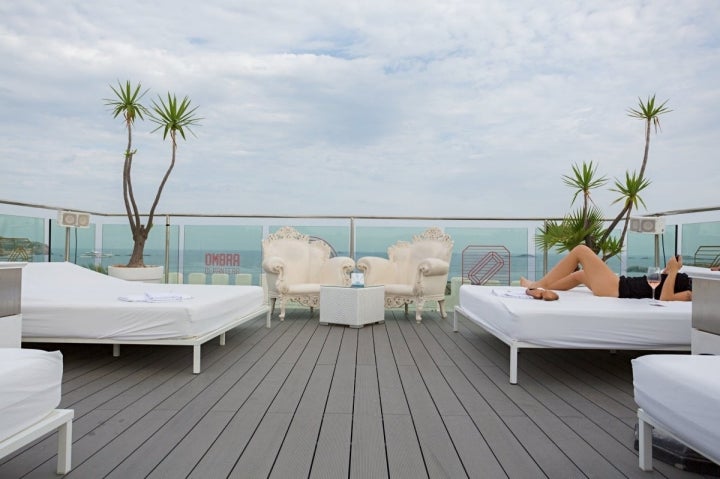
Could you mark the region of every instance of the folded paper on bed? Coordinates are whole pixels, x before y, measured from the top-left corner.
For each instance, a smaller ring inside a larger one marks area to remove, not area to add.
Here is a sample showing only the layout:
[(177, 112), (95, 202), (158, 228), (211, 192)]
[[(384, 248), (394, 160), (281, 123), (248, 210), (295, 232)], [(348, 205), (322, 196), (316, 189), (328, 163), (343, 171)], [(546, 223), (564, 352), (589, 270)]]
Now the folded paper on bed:
[(512, 298), (521, 299), (533, 299), (532, 297), (526, 294), (524, 289), (499, 289), (495, 288), (497, 289), (493, 289), (493, 294), (500, 297)]
[(151, 293), (150, 291), (143, 294), (134, 294), (119, 296), (118, 299), (122, 301), (131, 302), (148, 302), (152, 303), (159, 302), (176, 302), (191, 299), (193, 296), (174, 293), (158, 292)]

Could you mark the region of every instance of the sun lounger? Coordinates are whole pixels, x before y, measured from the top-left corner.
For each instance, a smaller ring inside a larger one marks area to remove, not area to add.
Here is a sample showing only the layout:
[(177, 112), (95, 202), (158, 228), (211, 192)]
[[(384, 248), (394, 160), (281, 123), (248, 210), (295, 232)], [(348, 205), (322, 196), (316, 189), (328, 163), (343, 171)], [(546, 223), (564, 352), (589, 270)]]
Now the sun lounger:
[(220, 337), (220, 344), (224, 344), (226, 332), (261, 315), (266, 315), (266, 324), (270, 328), (270, 319), (262, 288), (258, 286), (235, 286), (156, 284), (131, 282), (110, 277), (70, 263), (30, 263), (24, 268), (22, 278), (22, 342), (63, 343), (92, 343), (113, 344), (113, 354), (118, 356), (120, 344), (179, 345), (193, 346), (193, 373), (200, 373), (200, 346), (209, 340)]
[(520, 348), (604, 349), (615, 350), (690, 350), (691, 322), (691, 302), (664, 302), (661, 307), (649, 305), (649, 300), (606, 298), (595, 297), (587, 288), (582, 287), (567, 291), (559, 291), (559, 301), (534, 300), (524, 294), (524, 288), (463, 285), (459, 292), (459, 305), (455, 307), (454, 330), (457, 331), (458, 317), (462, 316), (483, 328), (510, 346), (510, 383), (517, 384), (517, 358)]
[(5, 457), (37, 439), (53, 431), (58, 430), (58, 448), (57, 471), (61, 475), (69, 472), (71, 465), (71, 446), (73, 410), (55, 409), (60, 402), (63, 365), (61, 353), (19, 348), (0, 348), (0, 458)]
[(642, 470), (648, 471), (652, 470), (652, 428), (657, 427), (714, 462), (720, 464), (720, 376), (720, 356), (702, 355), (658, 355), (643, 356), (632, 360), (634, 393), (635, 400), (638, 405), (639, 465)]

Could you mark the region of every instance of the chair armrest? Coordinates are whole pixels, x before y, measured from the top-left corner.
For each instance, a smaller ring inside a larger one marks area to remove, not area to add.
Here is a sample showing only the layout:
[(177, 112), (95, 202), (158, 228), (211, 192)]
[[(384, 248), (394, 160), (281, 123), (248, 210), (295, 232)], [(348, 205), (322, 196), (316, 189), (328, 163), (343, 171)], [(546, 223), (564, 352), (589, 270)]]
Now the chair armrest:
[(430, 276), (447, 275), (449, 272), (449, 263), (440, 259), (436, 258), (426, 258), (418, 263), (418, 272), (422, 273), (423, 276)]
[(449, 263), (443, 260), (435, 258), (426, 258), (419, 262), (416, 275), (415, 282), (413, 288), (414, 293), (421, 296), (428, 295), (434, 295), (443, 294), (445, 290), (449, 268)]
[(263, 260), (262, 265), (263, 270), (268, 273), (272, 273), (281, 274), (285, 267), (285, 262), (279, 257), (270, 257)]
[(365, 286), (394, 283), (395, 271), (395, 267), (388, 259), (377, 257), (368, 256), (359, 259), (357, 263), (358, 269), (364, 273)]
[(285, 262), (279, 257), (269, 257), (262, 261), (262, 267), (266, 274), (266, 279), (269, 298), (277, 297), (279, 291), (286, 291), (287, 288), (284, 281), (285, 273)]
[(333, 257), (324, 262), (321, 267), (320, 274), (322, 284), (328, 285), (349, 286), (350, 284), (350, 274), (355, 267), (355, 263), (350, 257)]

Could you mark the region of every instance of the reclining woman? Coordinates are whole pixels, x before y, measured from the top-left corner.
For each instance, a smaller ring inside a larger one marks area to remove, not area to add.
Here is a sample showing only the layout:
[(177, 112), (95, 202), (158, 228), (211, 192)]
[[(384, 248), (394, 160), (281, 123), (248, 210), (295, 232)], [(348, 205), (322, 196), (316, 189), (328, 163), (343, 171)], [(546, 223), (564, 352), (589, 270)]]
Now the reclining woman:
[[(574, 248), (554, 267), (540, 280), (534, 282), (522, 277), (519, 284), (527, 288), (527, 294), (537, 299), (558, 299), (546, 296), (554, 290), (565, 291), (579, 285), (584, 285), (590, 289), (595, 296), (626, 298), (651, 298), (653, 291), (649, 285), (645, 276), (639, 277), (633, 277), (617, 276), (591, 249), (584, 245), (579, 245)], [(662, 275), (661, 282), (655, 293), (656, 298), (665, 301), (691, 301), (692, 297), (691, 284), (689, 277), (683, 273), (678, 273), (682, 265), (681, 257), (672, 256), (668, 262)]]

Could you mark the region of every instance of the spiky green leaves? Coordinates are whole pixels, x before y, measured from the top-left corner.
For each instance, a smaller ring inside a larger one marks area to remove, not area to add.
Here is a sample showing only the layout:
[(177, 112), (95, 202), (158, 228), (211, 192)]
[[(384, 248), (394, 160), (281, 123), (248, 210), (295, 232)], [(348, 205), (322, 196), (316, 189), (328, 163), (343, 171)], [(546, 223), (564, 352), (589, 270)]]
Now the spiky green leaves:
[(548, 250), (554, 247), (560, 252), (568, 251), (580, 244), (585, 243), (588, 237), (599, 237), (603, 230), (604, 220), (602, 213), (597, 207), (591, 207), (586, 211), (578, 210), (572, 211), (565, 216), (562, 221), (548, 221), (536, 236), (536, 242), (544, 249)]
[(191, 127), (198, 124), (201, 119), (195, 114), (197, 107), (191, 108), (191, 100), (186, 96), (179, 102), (174, 94), (167, 93), (167, 102), (159, 95), (157, 101), (153, 100), (152, 104), (152, 108), (149, 115), (150, 120), (159, 125), (153, 131), (163, 130), (163, 140), (170, 133), (174, 141), (175, 133), (179, 133), (185, 140), (185, 130), (193, 134)]
[(615, 179), (615, 187), (609, 190), (621, 194), (618, 198), (613, 201), (613, 204), (622, 202), (624, 206), (630, 206), (638, 209), (640, 204), (646, 209), (646, 205), (640, 196), (641, 192), (651, 184), (650, 180), (640, 177), (635, 171), (631, 172), (626, 172), (625, 183), (621, 183), (619, 180)]
[(660, 126), (659, 116), (672, 111), (666, 106), (668, 99), (657, 106), (655, 96), (653, 95), (648, 97), (647, 101), (643, 102), (642, 99), (638, 98), (638, 108), (634, 109), (632, 108), (628, 109), (628, 115), (632, 117), (640, 119), (652, 124), (655, 128), (656, 133)]
[(113, 118), (117, 118), (121, 114), (128, 128), (132, 127), (137, 117), (144, 119), (143, 115), (148, 113), (147, 109), (141, 104), (141, 100), (148, 90), (143, 91), (140, 82), (134, 88), (128, 80), (124, 85), (118, 80), (118, 87), (110, 86), (115, 95), (115, 98), (105, 99), (105, 104), (111, 108), (113, 113)]
[(572, 165), (573, 175), (563, 175), (562, 177), (564, 184), (576, 190), (571, 202), (571, 206), (575, 201), (579, 194), (583, 193), (584, 198), (589, 199), (591, 190), (597, 188), (606, 184), (607, 180), (605, 176), (598, 178), (596, 177), (597, 167), (592, 161), (588, 163), (584, 162), (581, 167), (576, 164)]

